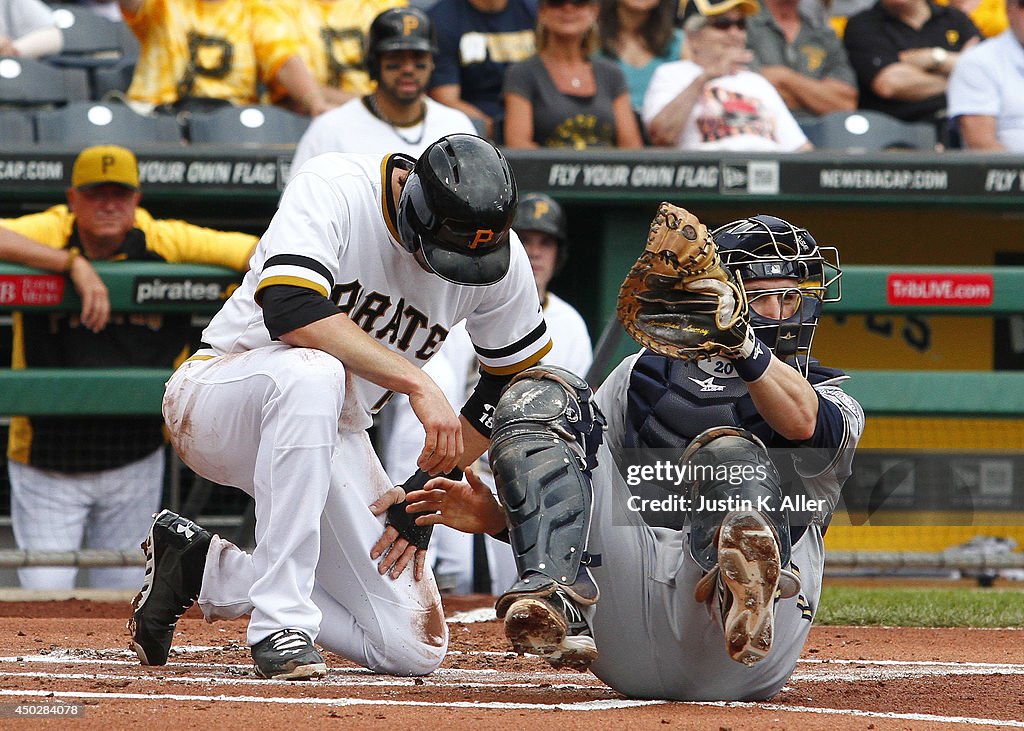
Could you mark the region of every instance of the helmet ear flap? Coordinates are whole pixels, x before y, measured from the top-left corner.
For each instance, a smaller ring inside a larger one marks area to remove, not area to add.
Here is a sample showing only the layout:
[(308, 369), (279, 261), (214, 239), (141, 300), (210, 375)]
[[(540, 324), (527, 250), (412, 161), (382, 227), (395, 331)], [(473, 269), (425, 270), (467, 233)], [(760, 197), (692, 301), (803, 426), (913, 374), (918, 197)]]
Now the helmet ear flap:
[(397, 220), (396, 224), (403, 248), (413, 253), (422, 247), (421, 238), (429, 229), (429, 221), (423, 221), (422, 211), (432, 216), (424, 195), (422, 182), (416, 172), (410, 172), (403, 186), (397, 208)]

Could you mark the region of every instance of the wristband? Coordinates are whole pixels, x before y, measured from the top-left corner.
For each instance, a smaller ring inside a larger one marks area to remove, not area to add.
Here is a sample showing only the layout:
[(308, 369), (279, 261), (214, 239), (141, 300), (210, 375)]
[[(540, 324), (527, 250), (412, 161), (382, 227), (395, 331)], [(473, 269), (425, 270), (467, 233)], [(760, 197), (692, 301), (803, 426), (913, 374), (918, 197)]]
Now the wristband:
[[(418, 467), (415, 473), (404, 482), (397, 486), (402, 488), (406, 494), (418, 490), (422, 490), (426, 483), (438, 475), (431, 475)], [(463, 471), (456, 466), (453, 470), (441, 476), (454, 481), (460, 481), (463, 477)]]
[(748, 384), (760, 379), (769, 367), (772, 356), (770, 349), (749, 330), (747, 339), (740, 349), (737, 357), (732, 360), (737, 375)]
[(81, 254), (81, 249), (78, 247), (70, 247), (68, 250), (68, 257), (65, 262), (62, 271), (68, 274), (71, 270), (74, 262)]

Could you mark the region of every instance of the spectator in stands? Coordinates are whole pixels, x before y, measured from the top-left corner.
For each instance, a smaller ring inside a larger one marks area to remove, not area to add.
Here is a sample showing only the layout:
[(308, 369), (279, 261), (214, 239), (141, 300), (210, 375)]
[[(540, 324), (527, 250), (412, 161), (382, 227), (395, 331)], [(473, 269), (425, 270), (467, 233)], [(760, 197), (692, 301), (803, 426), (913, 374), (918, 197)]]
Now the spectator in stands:
[(664, 64), (656, 70), (645, 97), (642, 115), (652, 144), (687, 150), (802, 151), (813, 148), (780, 95), (768, 79), (748, 69), (754, 55), (746, 46), (746, 18), (760, 9), (755, 0), (722, 0), (715, 5), (703, 0), (688, 4), (684, 22), (688, 60)]
[(476, 134), (475, 126), (466, 114), (438, 103), (426, 95), (426, 87), (433, 67), (432, 54), (436, 49), (435, 33), (429, 17), (421, 10), (410, 8), (393, 8), (378, 15), (371, 26), (367, 41), (366, 62), (371, 76), (377, 83), (376, 90), (361, 98), (354, 99), (316, 118), (302, 136), (296, 149), (291, 168), (293, 174), (311, 157), (327, 152), (403, 153), (416, 158), (429, 145), (441, 137), (453, 133)]
[[(406, 0), (291, 0), (289, 11), (297, 25), (297, 33), (301, 43), (300, 53), (318, 83), (327, 102), (335, 106), (373, 91), (373, 86), (364, 64), (364, 39), (374, 18), (385, 9), (406, 6)], [(287, 93), (277, 89), (276, 96), (286, 98)]]
[(283, 4), (274, 0), (119, 0), (125, 21), (140, 41), (140, 55), (126, 99), (136, 110), (146, 113), (158, 108), (169, 111), (185, 108), (205, 108), (227, 103), (244, 105), (259, 103), (259, 84), (286, 92), (294, 106), (315, 117), (330, 107), (300, 53), (300, 43), (293, 30), (294, 26)]
[(814, 21), (801, 13), (798, 0), (763, 0), (762, 11), (748, 19), (747, 44), (752, 51), (760, 73), (772, 83), (798, 121), (837, 111), (851, 111), (857, 107), (857, 81), (842, 43), (830, 27), (815, 25)]
[(941, 124), (945, 116), (947, 80), (961, 53), (979, 41), (978, 30), (967, 16), (956, 8), (939, 6), (928, 0), (879, 0), (874, 6), (850, 18), (844, 34), (844, 42), (852, 65), (858, 77), (860, 107), (879, 111), (908, 122), (929, 121)]
[[(68, 272), (79, 293), (86, 289), (82, 314), (58, 312), (15, 313), (13, 367), (119, 368), (137, 366), (170, 369), (191, 343), (190, 314), (110, 314), (105, 289), (94, 281), (83, 261), (158, 261), (204, 263), (245, 271), (257, 237), (239, 233), (214, 231), (180, 221), (156, 220), (138, 205), (141, 197), (137, 161), (131, 150), (115, 146), (94, 146), (81, 151), (74, 164), (66, 204), (18, 218), (0, 220), (0, 253), (14, 261)], [(31, 551), (70, 551), (82, 548), (132, 550), (146, 537), (153, 513), (160, 508), (165, 456), (162, 417), (157, 413), (146, 416), (40, 416), (12, 418), (8, 449), (12, 522), (17, 547)], [(18, 574), (24, 588), (67, 589), (74, 586), (77, 568), (22, 568)], [(143, 578), (142, 568), (105, 568), (91, 570), (92, 586), (134, 588)], [(42, 257), (33, 242), (56, 251), (50, 258)]]
[(0, 56), (17, 56), (29, 58), (38, 58), (59, 53), (63, 46), (63, 36), (53, 19), (51, 9), (40, 0), (0, 0)]
[(435, 57), (436, 66), (430, 83), (429, 94), (438, 102), (465, 112), (474, 122), (481, 134), (493, 138), (501, 133), (504, 110), (501, 97), (504, 75), (508, 65), (527, 59), (535, 52), (534, 31), (536, 23), (536, 0), (438, 0), (428, 11), (438, 35), (438, 52)]
[(978, 29), (983, 38), (993, 37), (1003, 32), (1008, 26), (1008, 20), (1004, 0), (935, 0), (940, 5), (950, 5), (967, 14)]
[[(525, 193), (520, 196), (513, 227), (527, 252), (543, 309), (545, 322), (552, 341), (552, 348), (542, 360), (543, 364), (560, 366), (582, 376), (587, 374), (593, 359), (592, 345), (585, 321), (574, 307), (549, 290), (549, 285), (569, 259), (566, 214), (554, 199), (542, 193)], [(436, 526), (428, 553), (440, 590), (463, 595), (475, 590), (487, 593), (501, 593), (519, 577), (509, 546), (488, 536), (480, 540), (487, 555), (493, 585), (474, 587), (473, 537), (444, 526)], [(455, 408), (460, 408), (472, 391), (479, 377), (479, 362), (463, 323), (452, 328), (438, 352), (424, 367)], [(397, 394), (385, 411), (383, 460), (389, 476), (396, 484), (404, 482), (416, 469), (415, 459), (423, 439), (423, 429), (413, 413), (406, 396)], [(472, 468), (493, 489), (493, 479), (485, 459), (481, 459)]]
[(1020, 0), (1004, 0), (1009, 28), (997, 37), (983, 41), (963, 54), (950, 76), (948, 91), (949, 117), (958, 125), (962, 146), (974, 150), (1007, 151), (1024, 154), (1024, 6)]
[[(1003, 0), (942, 0), (935, 0), (938, 5), (955, 7), (968, 15), (983, 37), (992, 37), (1001, 33), (1008, 27), (1007, 19)], [(877, 0), (831, 0), (829, 7), (830, 17), (829, 22), (841, 38), (847, 22), (850, 17), (873, 6)], [(807, 2), (817, 2), (817, 0), (801, 0), (802, 5)]]
[(625, 75), (633, 108), (639, 114), (647, 87), (656, 68), (665, 62), (680, 60), (683, 38), (682, 30), (674, 26), (677, 9), (679, 4), (677, 0), (601, 0), (598, 24), (601, 55), (617, 62)]
[(598, 0), (540, 0), (537, 22), (537, 53), (528, 59), (512, 66), (506, 72), (503, 92), (505, 105), (504, 144), (510, 148), (559, 147), (581, 150), (594, 147), (638, 148), (643, 145), (638, 122), (632, 108), (624, 74), (615, 62), (593, 56), (598, 46), (596, 23), (599, 10)]

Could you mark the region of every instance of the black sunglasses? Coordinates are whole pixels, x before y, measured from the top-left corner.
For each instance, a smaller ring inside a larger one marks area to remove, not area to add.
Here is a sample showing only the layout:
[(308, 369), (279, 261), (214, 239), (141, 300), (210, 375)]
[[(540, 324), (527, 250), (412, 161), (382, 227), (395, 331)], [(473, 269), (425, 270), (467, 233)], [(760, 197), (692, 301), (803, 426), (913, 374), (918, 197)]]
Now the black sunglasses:
[(549, 7), (562, 7), (569, 4), (579, 7), (589, 5), (594, 0), (542, 0), (542, 4)]
[(726, 31), (733, 27), (734, 27), (740, 30), (746, 30), (747, 23), (745, 18), (731, 19), (720, 17), (716, 18), (711, 18), (706, 21), (708, 25), (716, 29)]

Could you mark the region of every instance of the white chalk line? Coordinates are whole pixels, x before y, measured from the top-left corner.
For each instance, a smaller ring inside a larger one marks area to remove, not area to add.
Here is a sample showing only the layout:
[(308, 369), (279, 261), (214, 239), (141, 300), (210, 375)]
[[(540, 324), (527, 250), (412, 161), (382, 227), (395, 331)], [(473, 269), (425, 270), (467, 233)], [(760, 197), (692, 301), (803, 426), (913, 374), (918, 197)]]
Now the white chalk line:
[[(161, 699), (165, 700), (259, 702), (344, 706), (371, 705), (452, 708), (468, 707), (501, 710), (562, 710), (595, 711), (629, 708), (667, 703), (663, 701), (635, 701), (623, 699), (599, 699), (569, 703), (468, 702), (400, 701), (389, 699), (345, 698), (286, 698), (267, 696), (148, 694), (64, 691), (0, 690), (0, 696), (37, 696), (71, 698)], [(947, 675), (984, 674), (1024, 675), (1024, 665), (1000, 663), (878, 660), (805, 659), (799, 661), (808, 671), (793, 673), (792, 681), (846, 680), (851, 681), (878, 679), (883, 672), (889, 679)], [(414, 679), (379, 676), (363, 668), (332, 668), (329, 673), (346, 677), (308, 682), (303, 686), (382, 686), (494, 688), (520, 687), (535, 689), (541, 680), (581, 676), (524, 672), (510, 673), (489, 669), (464, 669), (442, 668), (426, 678)], [(769, 703), (717, 702), (691, 702), (684, 705), (765, 709), (772, 711), (915, 721), (1024, 728), (1024, 721), (917, 713), (903, 713), (786, 705)], [(186, 677), (169, 675), (135, 674), (128, 675), (81, 673), (62, 674), (0, 671), (0, 676), (129, 681), (167, 681), (183, 683), (295, 686), (294, 682), (230, 676)], [(72, 652), (54, 652), (49, 654), (0, 657), (0, 663), (25, 663), (103, 665), (137, 665), (137, 661), (78, 657)], [(601, 691), (613, 692), (604, 687), (551, 682), (543, 690)], [(176, 663), (169, 668), (195, 667), (209, 669), (209, 663)], [(227, 670), (251, 670), (251, 665), (217, 664)], [(118, 648), (91, 652), (115, 655), (133, 655)], [(186, 646), (179, 649), (185, 652), (199, 651), (203, 648)], [(847, 666), (838, 672), (831, 666)], [(528, 676), (533, 682), (520, 682)], [(469, 651), (467, 655), (486, 654)], [(365, 679), (350, 676), (365, 675)]]
[[(601, 690), (608, 689), (597, 678), (589, 674), (522, 671), (511, 672), (494, 669), (439, 668), (430, 675), (419, 678), (403, 678), (381, 675), (360, 667), (329, 667), (328, 676), (348, 676), (338, 680), (337, 685), (354, 684), (353, 676), (366, 676), (366, 685), (396, 683), (406, 685), (417, 685), (417, 680), (442, 684), (455, 684), (486, 681), (493, 685), (530, 681), (533, 687), (538, 683), (545, 683), (549, 685)], [(112, 648), (111, 655), (132, 656), (130, 660), (107, 659), (103, 657), (82, 657), (74, 652), (62, 651), (39, 655), (28, 655), (0, 657), (0, 664), (89, 665), (106, 666), (141, 667), (134, 653)], [(177, 677), (169, 673), (181, 670), (194, 669), (209, 671), (211, 663), (195, 663), (173, 662), (165, 666), (155, 667), (129, 677), (140, 680), (162, 680)], [(219, 680), (232, 683), (245, 678), (234, 673), (247, 673), (255, 677), (252, 664), (216, 662), (216, 666), (228, 673)], [(294, 685), (294, 681), (259, 679), (260, 684), (276, 683), (287, 686)], [(581, 679), (593, 681), (592, 685), (573, 683)], [(109, 651), (97, 650), (89, 654), (101, 654)], [(312, 683), (326, 682), (321, 680)]]
[[(102, 673), (65, 673), (49, 671), (23, 671), (19, 672), (0, 672), (0, 678), (41, 678), (71, 680), (96, 680), (190, 684), (211, 685), (223, 684), (234, 685), (251, 685), (259, 687), (274, 685), (295, 687), (294, 681), (260, 679), (253, 674), (252, 677), (149, 675)], [(522, 674), (518, 674), (515, 680), (507, 677), (497, 677), (485, 682), (453, 678), (439, 682), (431, 676), (423, 678), (403, 678), (387, 676), (377, 676), (370, 678), (321, 679), (303, 683), (302, 687), (352, 687), (465, 688), (492, 690), (514, 688), (538, 690), (537, 681), (521, 682)], [(543, 690), (565, 690), (597, 692), (604, 696), (616, 693), (602, 684), (590, 685), (566, 683), (546, 683)]]
[(693, 705), (729, 708), (750, 708), (782, 712), (809, 713), (825, 715), (845, 715), (858, 717), (958, 724), (967, 724), (991, 726), (1006, 728), (1024, 728), (1024, 721), (958, 716), (942, 716), (934, 714), (916, 713), (881, 712), (852, 709), (840, 709), (784, 705), (780, 704), (748, 702), (694, 702), (687, 705)]
[(387, 699), (287, 697), (222, 695), (187, 695), (171, 694), (111, 693), (87, 691), (76, 691), (16, 690), (0, 689), (0, 696), (17, 697), (40, 697), (70, 699), (112, 699), (153, 701), (157, 700), (195, 702), (224, 702), (295, 705), (337, 706), (387, 706), (513, 710), (536, 710), (597, 711), (657, 705), (663, 705), (665, 701), (629, 700), (625, 699), (599, 700), (552, 704), (534, 703), (460, 701), (435, 702), (431, 701), (410, 701)]

